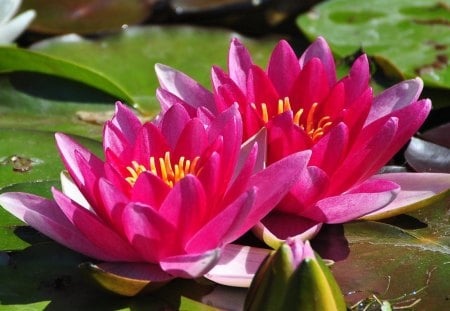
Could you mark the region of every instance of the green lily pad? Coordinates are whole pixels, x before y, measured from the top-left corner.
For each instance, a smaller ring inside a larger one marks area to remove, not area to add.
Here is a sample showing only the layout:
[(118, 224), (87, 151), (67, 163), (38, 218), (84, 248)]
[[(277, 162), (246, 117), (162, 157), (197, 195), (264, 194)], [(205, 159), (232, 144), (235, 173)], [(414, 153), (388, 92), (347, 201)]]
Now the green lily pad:
[(325, 37), (333, 50), (339, 57), (352, 54), (361, 48), (370, 55), (389, 73), (397, 72), (408, 79), (420, 75), (427, 86), (450, 89), (450, 69), (448, 65), (448, 60), (450, 56), (450, 28), (448, 22), (450, 18), (450, 1), (426, 0), (374, 0), (358, 2), (357, 6), (353, 0), (337, 0), (325, 2), (313, 8), (310, 12), (299, 17), (297, 21), (300, 28), (311, 40), (320, 35)]
[[(154, 69), (155, 63), (163, 63), (186, 73), (194, 78), (210, 90), (210, 71), (213, 64), (226, 67), (230, 38), (234, 35), (228, 31), (189, 27), (152, 27), (129, 27), (117, 35), (113, 35), (94, 41), (81, 39), (72, 35), (54, 38), (43, 41), (33, 47), (34, 50), (69, 61), (97, 72), (107, 77), (133, 98), (127, 103), (134, 103), (137, 108), (148, 114), (154, 114), (159, 108), (155, 94), (156, 89), (159, 85)], [(244, 44), (249, 48), (256, 63), (265, 64), (276, 42), (275, 40), (268, 40), (260, 41), (243, 39)]]
[(346, 237), (350, 244), (350, 254), (348, 258), (335, 264), (332, 269), (335, 276), (344, 293), (349, 304), (362, 303), (351, 310), (362, 310), (371, 303), (375, 311), (380, 308), (373, 295), (380, 300), (389, 300), (390, 304), (396, 307), (405, 306), (416, 303), (419, 310), (444, 310), (450, 307), (449, 297), (450, 285), (448, 281), (450, 274), (448, 267), (450, 260), (450, 230), (449, 207), (448, 202), (442, 202), (409, 214), (390, 219), (384, 223), (374, 222), (358, 222), (344, 225)]
[(125, 25), (139, 23), (146, 19), (151, 13), (154, 2), (150, 1), (132, 0), (110, 0), (106, 1), (88, 0), (61, 0), (56, 2), (33, 0), (28, 0), (23, 3), (22, 10), (33, 9), (37, 12), (37, 16), (30, 29), (36, 32), (50, 33), (54, 34), (69, 33), (80, 33), (85, 34), (99, 32), (119, 30)]

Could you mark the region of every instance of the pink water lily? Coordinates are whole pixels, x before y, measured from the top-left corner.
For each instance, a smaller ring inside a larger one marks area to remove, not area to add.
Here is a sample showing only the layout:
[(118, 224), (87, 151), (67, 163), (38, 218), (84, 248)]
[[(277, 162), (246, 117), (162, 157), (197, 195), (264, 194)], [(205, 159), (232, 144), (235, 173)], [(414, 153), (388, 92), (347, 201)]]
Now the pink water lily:
[[(375, 96), (369, 84), (370, 76), (367, 55), (361, 55), (353, 64), (348, 75), (338, 81), (332, 54), (325, 40), (319, 37), (298, 59), (287, 41), (280, 41), (273, 51), (266, 70), (254, 64), (248, 51), (237, 39), (232, 39), (228, 62), (228, 73), (217, 67), (212, 68), (212, 93), (184, 74), (164, 65), (157, 65), (156, 69), (161, 86), (157, 93), (164, 112), (175, 104), (181, 104), (189, 111), (195, 111), (202, 107), (204, 116), (215, 115), (237, 102), (244, 126), (244, 140), (254, 135), (263, 128), (267, 128), (267, 164), (273, 163), (295, 152), (306, 150), (313, 151), (306, 170), (298, 170), (300, 180), (276, 208), (254, 230), (273, 246), (278, 245), (278, 240), (293, 236), (303, 239), (310, 237), (318, 231), (322, 223), (341, 223), (349, 221), (383, 208), (389, 209), (389, 205), (402, 190), (403, 182), (421, 177), (406, 173), (391, 179), (389, 174), (373, 177), (415, 133), (428, 115), (432, 102), (427, 99), (418, 100), (424, 83), (419, 78), (404, 81)], [(449, 178), (440, 176), (431, 178), (432, 194), (449, 189)], [(423, 193), (414, 198), (419, 201), (432, 195)], [(403, 203), (396, 201), (395, 208)]]
[(62, 192), (52, 188), (54, 201), (27, 193), (5, 193), (0, 196), (0, 203), (5, 209), (54, 240), (74, 250), (101, 261), (108, 262), (99, 267), (127, 277), (163, 281), (176, 277), (193, 278), (203, 275), (214, 266), (220, 257), (222, 248), (250, 229), (277, 204), (298, 179), (296, 171), (306, 166), (311, 152), (297, 153), (264, 169), (262, 163), (260, 140), (264, 140), (264, 131), (242, 146), (242, 122), (236, 106), (232, 106), (217, 115), (207, 126), (196, 117), (191, 118), (182, 106), (173, 105), (159, 121), (158, 125), (151, 123), (142, 124), (130, 110), (118, 102), (114, 118), (104, 126), (103, 142), (105, 161), (100, 159), (68, 136), (60, 133), (56, 134), (57, 145), (69, 175), (62, 174)]

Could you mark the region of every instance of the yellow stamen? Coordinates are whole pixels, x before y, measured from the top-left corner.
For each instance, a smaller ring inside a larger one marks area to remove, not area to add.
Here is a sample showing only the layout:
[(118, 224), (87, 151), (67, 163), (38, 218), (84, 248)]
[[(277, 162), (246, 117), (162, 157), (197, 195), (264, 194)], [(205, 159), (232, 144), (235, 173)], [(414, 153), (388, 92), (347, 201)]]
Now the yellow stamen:
[(267, 123), (269, 119), (268, 114), (267, 105), (264, 103), (262, 103), (261, 106), (262, 114), (262, 118), (265, 123)]
[[(302, 115), (304, 110), (302, 109), (298, 110), (295, 114), (293, 119), (293, 123), (299, 126), (300, 126), (300, 119)], [(303, 127), (302, 125), (301, 127)]]
[[(197, 164), (199, 160), (199, 157), (195, 157), (192, 162), (190, 160), (186, 160), (185, 157), (180, 157), (177, 164), (173, 165), (170, 158), (170, 152), (166, 152), (163, 158), (158, 158), (159, 167), (156, 166), (156, 161), (155, 157), (151, 157), (149, 161), (149, 165), (150, 167), (149, 171), (156, 176), (159, 176), (165, 183), (171, 187), (177, 182), (189, 174), (197, 174)], [(131, 176), (124, 179), (133, 187), (137, 179), (141, 173), (148, 170), (144, 166), (139, 164), (135, 161), (132, 161), (132, 166), (125, 167)]]

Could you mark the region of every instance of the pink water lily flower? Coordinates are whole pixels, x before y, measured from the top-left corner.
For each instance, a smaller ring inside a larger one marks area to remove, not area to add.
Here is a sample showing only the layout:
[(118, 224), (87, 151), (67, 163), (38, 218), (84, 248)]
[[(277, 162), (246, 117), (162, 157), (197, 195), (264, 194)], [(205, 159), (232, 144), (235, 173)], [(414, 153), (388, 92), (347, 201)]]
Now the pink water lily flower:
[[(297, 236), (303, 239), (310, 237), (318, 231), (322, 223), (344, 223), (383, 208), (389, 209), (390, 203), (404, 190), (408, 191), (412, 180), (419, 181), (424, 177), (418, 174), (386, 174), (372, 178), (413, 135), (424, 121), (430, 111), (431, 103), (428, 99), (418, 100), (423, 86), (422, 80), (418, 78), (402, 82), (375, 96), (369, 84), (370, 77), (367, 55), (361, 55), (353, 64), (348, 75), (338, 81), (332, 54), (325, 40), (319, 37), (298, 59), (287, 41), (280, 41), (273, 51), (266, 70), (254, 64), (248, 51), (237, 39), (232, 39), (228, 62), (228, 73), (217, 67), (212, 68), (212, 93), (184, 74), (164, 65), (157, 65), (156, 69), (161, 86), (157, 93), (164, 111), (178, 103), (193, 111), (202, 106), (205, 115), (215, 115), (237, 102), (244, 126), (244, 141), (262, 129), (267, 128), (267, 164), (273, 163), (295, 152), (306, 150), (313, 151), (306, 170), (299, 170), (300, 180), (272, 213), (265, 217), (255, 230), (266, 242), (275, 247), (279, 242), (277, 238), (284, 239), (290, 236)], [(411, 197), (418, 201), (450, 187), (448, 177), (437, 174), (431, 178), (430, 190), (416, 196), (408, 192), (408, 204), (412, 204)], [(396, 208), (403, 204), (397, 201)]]
[(193, 278), (203, 275), (218, 261), (223, 247), (250, 229), (277, 204), (298, 179), (296, 172), (300, 167), (305, 167), (311, 152), (298, 153), (263, 169), (260, 139), (264, 140), (264, 131), (242, 146), (242, 122), (236, 106), (232, 106), (217, 115), (207, 126), (196, 117), (191, 118), (182, 106), (176, 105), (171, 107), (157, 125), (150, 123), (141, 124), (131, 110), (118, 102), (114, 118), (104, 126), (103, 142), (105, 161), (100, 159), (68, 136), (58, 133), (56, 139), (61, 156), (70, 176), (62, 175), (62, 192), (52, 188), (54, 201), (27, 193), (5, 193), (0, 195), (0, 203), (5, 209), (54, 240), (78, 252), (107, 263), (99, 266), (123, 276), (156, 281), (165, 281), (174, 277)]

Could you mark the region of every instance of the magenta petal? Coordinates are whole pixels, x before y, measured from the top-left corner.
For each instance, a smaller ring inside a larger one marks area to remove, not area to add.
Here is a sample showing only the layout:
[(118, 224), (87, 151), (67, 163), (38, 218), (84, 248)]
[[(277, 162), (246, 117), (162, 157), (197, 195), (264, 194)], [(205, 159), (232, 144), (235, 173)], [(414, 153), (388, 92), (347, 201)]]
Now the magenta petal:
[(104, 262), (96, 265), (106, 272), (126, 278), (137, 280), (149, 281), (154, 282), (165, 282), (174, 278), (167, 273), (162, 270), (157, 264), (141, 263), (127, 263), (123, 262), (119, 263), (109, 262)]
[(180, 251), (180, 247), (178, 243), (174, 226), (160, 215), (156, 210), (151, 207), (137, 203), (129, 203), (123, 211), (122, 220), (125, 233), (129, 241), (133, 246), (143, 257), (147, 261), (157, 263), (160, 259), (171, 255)]
[(212, 93), (188, 76), (181, 72), (171, 68), (168, 66), (156, 63), (155, 68), (161, 87), (166, 90), (172, 93), (188, 104), (194, 107), (205, 106), (214, 113), (216, 113), (213, 96)]
[[(450, 189), (450, 174), (436, 173), (391, 173), (376, 175), (371, 179), (379, 179), (391, 181), (401, 186), (401, 189), (396, 198), (388, 205), (376, 211), (364, 216), (364, 218), (373, 219), (378, 219), (377, 215), (384, 215), (384, 218), (394, 216), (399, 214), (407, 208), (409, 209), (412, 205), (431, 198)], [(418, 208), (422, 206), (419, 205)]]
[(233, 241), (248, 230), (251, 229), (243, 226), (242, 226), (245, 220), (253, 206), (255, 199), (255, 194), (254, 190), (250, 190), (243, 194), (213, 218), (202, 228), (198, 231), (188, 243), (185, 250), (190, 253), (196, 253), (208, 250)]
[(141, 123), (132, 110), (127, 107), (120, 102), (116, 102), (116, 107), (115, 114), (111, 121), (118, 129), (122, 132), (129, 142), (133, 142), (136, 134), (138, 130), (141, 126)]
[(22, 193), (5, 193), (0, 195), (0, 203), (4, 209), (50, 238), (65, 246), (90, 257), (102, 260), (115, 260), (115, 257), (108, 254), (90, 242), (66, 217), (61, 211), (59, 207), (54, 201), (30, 194)]
[(253, 65), (250, 69), (248, 76), (247, 85), (247, 99), (249, 103), (253, 103), (259, 106), (259, 105), (263, 103), (267, 104), (267, 108), (269, 112), (269, 115), (274, 115), (277, 111), (277, 106), (280, 96), (272, 83), (267, 75), (259, 66)]
[(159, 210), (160, 215), (170, 222), (178, 232), (180, 242), (183, 246), (207, 220), (210, 206), (207, 206), (205, 199), (206, 195), (202, 185), (196, 177), (192, 175), (187, 175), (174, 185), (172, 189), (166, 197)]
[(114, 261), (137, 261), (142, 260), (125, 240), (92, 213), (68, 198), (64, 194), (53, 188), (52, 190), (55, 200), (68, 219), (84, 234), (84, 236), (100, 249), (114, 259)]
[(74, 180), (78, 187), (84, 186), (85, 182), (83, 172), (79, 170), (78, 166), (78, 162), (76, 157), (76, 153), (80, 154), (89, 164), (92, 170), (96, 176), (100, 177), (104, 175), (103, 166), (103, 162), (97, 157), (84, 147), (79, 144), (72, 139), (68, 136), (61, 133), (56, 133), (55, 135), (57, 146), (65, 166), (68, 169), (69, 173)]
[(279, 161), (272, 164), (268, 167), (252, 176), (249, 181), (249, 187), (255, 187), (257, 191), (255, 206), (250, 213), (246, 220), (245, 226), (252, 226), (259, 220), (266, 216), (281, 200), (298, 181), (300, 176), (299, 172), (301, 172), (305, 169), (311, 154), (310, 150), (296, 153), (284, 158)]
[(171, 189), (161, 178), (147, 171), (140, 174), (133, 188), (132, 187), (131, 200), (134, 202), (142, 203), (157, 208), (159, 208), (162, 203)]
[(185, 278), (196, 278), (202, 276), (212, 268), (216, 264), (220, 257), (221, 253), (221, 249), (217, 248), (203, 253), (197, 254), (190, 254), (174, 256), (166, 258), (160, 261), (160, 265), (163, 270), (168, 273), (176, 277)]
[(249, 287), (256, 272), (261, 264), (270, 252), (269, 249), (245, 246), (234, 244), (229, 244), (224, 247), (219, 261), (205, 276), (206, 278), (219, 284), (236, 287)]
[(233, 38), (230, 45), (228, 60), (228, 67), (229, 75), (231, 78), (241, 90), (242, 92), (246, 93), (247, 82), (247, 78), (249, 70), (253, 63), (252, 62), (251, 57), (247, 49), (241, 43), (237, 38)]
[(367, 55), (364, 54), (359, 57), (356, 60), (353, 64), (348, 76), (343, 78), (342, 81), (345, 85), (346, 101), (346, 106), (351, 103), (359, 97), (369, 88), (370, 74), (369, 69), (369, 65)]
[(382, 117), (387, 115), (396, 110), (403, 108), (417, 100), (423, 88), (423, 81), (419, 78), (403, 81), (382, 92), (381, 94), (375, 97), (372, 106), (371, 110), (366, 120), (366, 125)]
[(324, 67), (327, 77), (329, 86), (335, 85), (336, 81), (336, 72), (334, 58), (330, 49), (326, 41), (323, 37), (318, 37), (315, 42), (312, 43), (305, 51), (302, 55), (299, 60), (300, 67), (303, 68), (311, 59), (316, 58), (320, 59)]
[(395, 183), (383, 180), (369, 180), (347, 193), (337, 196), (325, 198), (317, 202), (315, 206), (303, 212), (303, 216), (307, 217), (320, 222), (329, 223), (342, 223), (353, 220), (378, 209), (382, 208), (394, 200), (401, 188)]
[(163, 112), (159, 115), (161, 116), (171, 107), (175, 105), (182, 105), (191, 116), (195, 116), (195, 107), (192, 106), (185, 102), (181, 99), (172, 93), (162, 88), (158, 88), (156, 92), (156, 96), (161, 107), (161, 112)]
[[(114, 155), (123, 159), (129, 158), (130, 154), (130, 150), (126, 150), (128, 146), (134, 144), (135, 136), (139, 129), (136, 129), (136, 131), (133, 135), (133, 141), (128, 141), (124, 133), (110, 121), (106, 121), (103, 131), (103, 149), (106, 154), (106, 150), (110, 150)], [(106, 157), (107, 161), (110, 160)]]
[(200, 120), (195, 118), (190, 120), (186, 125), (180, 134), (178, 141), (174, 149), (174, 159), (179, 159), (180, 157), (184, 157), (187, 159), (193, 159), (198, 156), (202, 154), (206, 148), (208, 144), (208, 135), (204, 125)]
[(168, 111), (163, 114), (161, 122), (161, 131), (163, 135), (172, 149), (176, 146), (181, 133), (188, 122), (191, 119), (187, 111), (180, 105), (173, 105)]
[(273, 51), (268, 65), (267, 72), (269, 77), (281, 98), (289, 96), (289, 92), (291, 89), (300, 72), (300, 68), (298, 60), (294, 52), (290, 46), (285, 40), (281, 40), (278, 44)]

